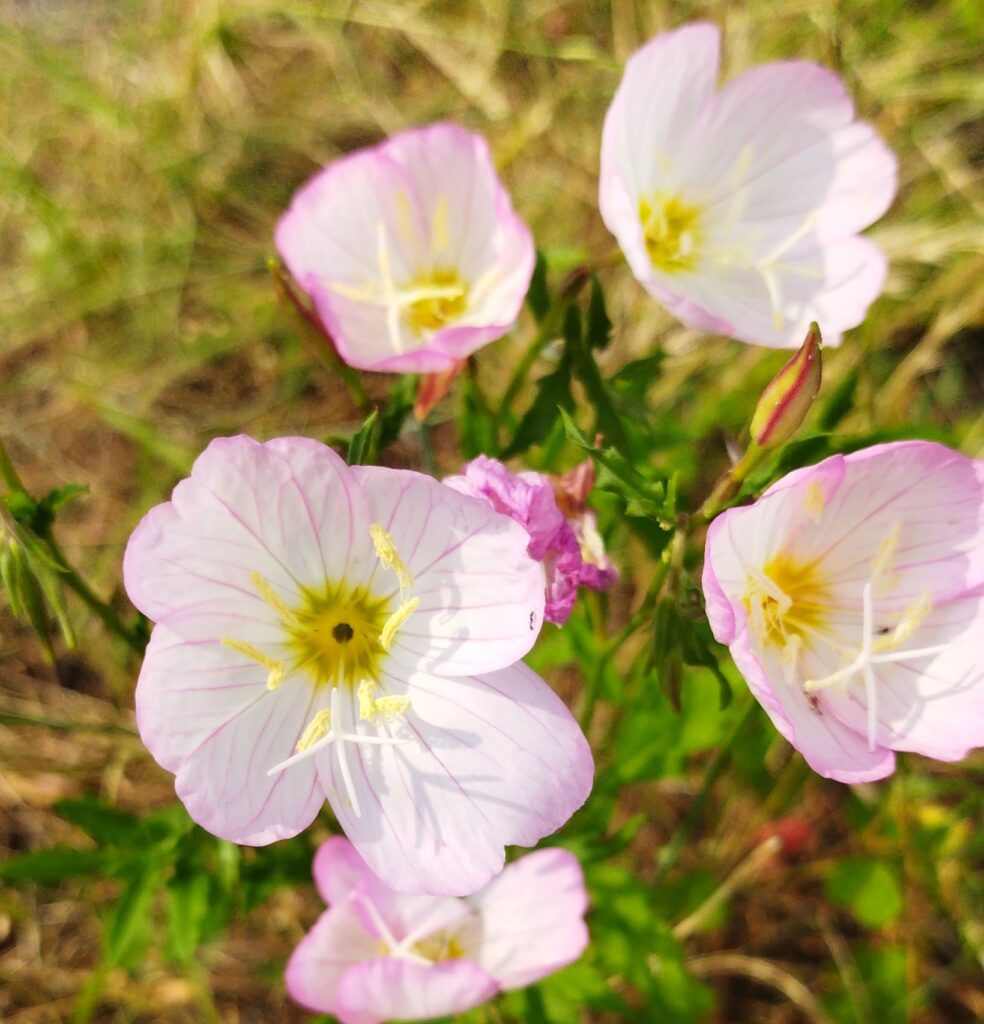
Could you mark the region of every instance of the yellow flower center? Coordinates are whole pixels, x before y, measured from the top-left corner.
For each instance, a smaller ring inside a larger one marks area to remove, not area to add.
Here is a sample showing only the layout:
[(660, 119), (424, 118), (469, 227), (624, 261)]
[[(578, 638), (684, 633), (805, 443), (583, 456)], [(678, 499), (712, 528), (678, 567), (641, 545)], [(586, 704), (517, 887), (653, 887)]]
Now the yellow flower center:
[(700, 207), (686, 202), (678, 195), (657, 191), (648, 199), (644, 198), (639, 201), (639, 216), (643, 228), (646, 248), (653, 265), (657, 270), (670, 274), (694, 270), (698, 262), (702, 231)]
[(816, 561), (802, 561), (789, 554), (775, 555), (760, 571), (751, 571), (744, 601), (751, 625), (761, 641), (784, 650), (794, 636), (797, 645), (822, 631), (825, 626), (831, 599), (829, 586)]
[(405, 297), (412, 300), (406, 306), (404, 315), (409, 326), (417, 334), (427, 331), (436, 331), (462, 316), (468, 308), (468, 286), (455, 269), (443, 268), (432, 270), (419, 276), (403, 290)]
[(287, 646), (293, 656), (293, 668), (306, 672), (317, 688), (327, 685), (344, 685), (355, 690), (364, 679), (379, 679), (380, 660), (385, 650), (379, 639), (391, 613), (391, 600), (371, 595), (365, 588), (349, 588), (345, 584), (327, 583), (318, 591), (304, 590), (301, 605), (292, 611), (291, 618), (284, 623), (288, 634)]

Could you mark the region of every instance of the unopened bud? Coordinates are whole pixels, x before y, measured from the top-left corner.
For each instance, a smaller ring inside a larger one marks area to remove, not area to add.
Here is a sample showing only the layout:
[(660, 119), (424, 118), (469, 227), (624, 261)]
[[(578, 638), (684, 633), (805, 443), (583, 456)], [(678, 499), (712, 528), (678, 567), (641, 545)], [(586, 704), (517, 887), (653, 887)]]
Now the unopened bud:
[(788, 440), (800, 426), (819, 391), (822, 373), (822, 361), (821, 356), (822, 340), (819, 326), (812, 322), (803, 345), (778, 373), (761, 395), (751, 422), (750, 431), (752, 442), (762, 448), (771, 448)]

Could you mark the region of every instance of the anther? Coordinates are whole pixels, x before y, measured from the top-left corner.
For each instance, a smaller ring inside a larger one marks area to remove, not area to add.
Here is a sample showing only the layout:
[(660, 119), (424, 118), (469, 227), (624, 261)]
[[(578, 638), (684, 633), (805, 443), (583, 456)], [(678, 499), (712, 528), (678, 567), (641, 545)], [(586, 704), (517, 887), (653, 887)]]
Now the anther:
[(331, 718), (330, 710), (323, 709), (318, 712), (305, 728), (295, 747), (296, 752), (304, 751), (328, 734)]
[(262, 599), (277, 612), (283, 622), (288, 625), (293, 625), (297, 623), (296, 616), (269, 581), (261, 573), (253, 571), (250, 576), (251, 581)]
[(388, 618), (384, 624), (379, 637), (379, 643), (384, 651), (389, 651), (398, 629), (420, 605), (420, 597), (413, 597), (403, 602)]
[(398, 554), (392, 537), (380, 523), (375, 523), (370, 526), (370, 533), (377, 556), (382, 563), (396, 574), (399, 582), (401, 593), (411, 588), (413, 584), (413, 577), (409, 570)]
[(223, 636), (220, 641), (223, 646), (242, 654), (252, 659), (268, 670), (267, 688), (272, 691), (277, 689), (282, 683), (286, 676), (286, 665), (282, 660), (274, 659), (249, 643), (232, 637)]

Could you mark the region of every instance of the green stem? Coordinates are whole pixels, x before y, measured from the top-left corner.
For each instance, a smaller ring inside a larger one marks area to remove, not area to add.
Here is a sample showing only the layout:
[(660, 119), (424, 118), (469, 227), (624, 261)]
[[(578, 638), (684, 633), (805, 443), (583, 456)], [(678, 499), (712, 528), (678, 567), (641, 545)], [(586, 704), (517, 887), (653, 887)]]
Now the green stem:
[(19, 493), (28, 494), (9, 456), (2, 439), (0, 439), (0, 475), (10, 490)]
[(143, 654), (145, 647), (144, 642), (135, 630), (127, 625), (117, 611), (109, 604), (100, 598), (77, 572), (70, 565), (50, 531), (46, 531), (40, 538), (47, 546), (53, 558), (59, 566), (59, 580), (74, 593), (100, 620), (108, 631), (120, 638), (137, 654)]
[(439, 473), (428, 428), (424, 421), (417, 421), (422, 461), (426, 472), (433, 477), (439, 478)]
[(748, 474), (761, 460), (767, 451), (752, 442), (740, 461), (723, 474), (702, 506), (697, 514), (701, 520), (708, 522), (730, 503), (737, 493)]
[(654, 885), (675, 865), (685, 845), (689, 841), (701, 818), (713, 787), (725, 770), (730, 760), (732, 751), (738, 739), (754, 715), (757, 703), (751, 699), (735, 724), (730, 736), (707, 767), (701, 788), (687, 813), (678, 826), (670, 840), (658, 854)]
[(67, 731), (85, 731), (94, 732), (117, 733), (134, 736), (138, 735), (137, 731), (133, 728), (115, 723), (106, 723), (62, 720), (31, 716), (0, 710), (0, 724), (35, 726)]

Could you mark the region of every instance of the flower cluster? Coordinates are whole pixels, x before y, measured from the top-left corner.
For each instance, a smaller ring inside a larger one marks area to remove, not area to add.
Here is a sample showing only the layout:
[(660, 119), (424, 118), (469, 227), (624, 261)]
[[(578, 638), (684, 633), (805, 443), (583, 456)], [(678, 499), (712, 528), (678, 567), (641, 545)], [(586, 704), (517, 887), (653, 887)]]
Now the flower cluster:
[[(327, 840), (314, 861), (314, 880), (329, 907), (289, 959), (286, 987), (300, 1004), (352, 1024), (458, 1013), (576, 960), (587, 944), (585, 887), (577, 860), (561, 849), (542, 849), (504, 867), (506, 845), (532, 846), (562, 826), (590, 794), (594, 766), (588, 743), (566, 705), (524, 662), (544, 623), (565, 624), (581, 587), (606, 591), (618, 580), (587, 499), (596, 480), (590, 460), (557, 479), (479, 455), (443, 482), (416, 472), (347, 464), (326, 445), (295, 436), (258, 443), (243, 436), (213, 440), (169, 500), (148, 512), (127, 545), (123, 576), (132, 603), (155, 623), (135, 693), (140, 734), (196, 822), (227, 840), (257, 846), (297, 835), (328, 803), (345, 836)], [(724, 511), (708, 526), (703, 577), (707, 617), (777, 728), (820, 774), (851, 784), (890, 774), (898, 750), (951, 760), (984, 743), (984, 463), (929, 442), (907, 441), (835, 456), (782, 478), (753, 504)], [(885, 257), (858, 233), (886, 211), (895, 193), (895, 160), (831, 73), (808, 62), (783, 62), (748, 71), (718, 91), (719, 32), (699, 23), (659, 36), (631, 57), (603, 125), (600, 211), (641, 285), (686, 325), (775, 348), (808, 341), (768, 388), (752, 421), (750, 453), (760, 454), (785, 442), (806, 418), (821, 381), (819, 321), (830, 344), (862, 320), (885, 280)], [(498, 178), (485, 140), (448, 123), (405, 132), (328, 165), (299, 190), (275, 231), (280, 255), (337, 353), (354, 368), (435, 375), (417, 396), (421, 419), (450, 387), (468, 355), (512, 329), (536, 263), (533, 242)], [(701, 510), (706, 521), (738, 491), (736, 475)]]

